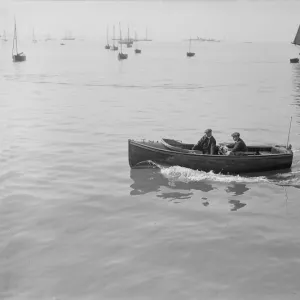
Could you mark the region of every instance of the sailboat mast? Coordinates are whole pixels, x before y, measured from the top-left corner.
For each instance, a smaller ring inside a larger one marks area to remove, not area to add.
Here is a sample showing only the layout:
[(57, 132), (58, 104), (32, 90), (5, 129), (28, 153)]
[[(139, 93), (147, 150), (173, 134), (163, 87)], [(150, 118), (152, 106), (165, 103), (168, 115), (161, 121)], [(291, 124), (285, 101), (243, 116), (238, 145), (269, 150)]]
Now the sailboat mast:
[(191, 38), (190, 36), (189, 45), (189, 52), (191, 52)]
[(115, 47), (115, 25), (113, 25), (113, 47)]
[(138, 42), (137, 33), (135, 31), (135, 37), (136, 47), (138, 50)]
[(17, 32), (16, 21), (15, 19), (15, 23), (14, 38), (16, 46), (16, 54), (18, 54), (17, 41)]
[(107, 37), (107, 46), (108, 44), (108, 25), (107, 28), (107, 35), (106, 33)]
[(122, 39), (121, 26), (119, 22), (120, 36), (120, 42), (121, 54), (122, 52)]
[(128, 27), (128, 40), (127, 40), (129, 43), (129, 24)]

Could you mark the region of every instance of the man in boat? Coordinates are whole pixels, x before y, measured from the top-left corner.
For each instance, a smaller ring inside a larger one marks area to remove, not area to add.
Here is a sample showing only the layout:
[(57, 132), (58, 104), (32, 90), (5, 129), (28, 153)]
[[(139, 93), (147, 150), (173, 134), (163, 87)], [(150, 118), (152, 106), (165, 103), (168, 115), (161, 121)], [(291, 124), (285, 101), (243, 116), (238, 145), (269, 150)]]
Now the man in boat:
[(192, 150), (198, 150), (203, 151), (203, 154), (208, 154), (212, 155), (215, 154), (216, 150), (216, 141), (214, 137), (212, 135), (212, 131), (211, 129), (207, 129), (205, 130), (205, 134), (198, 142), (198, 143), (193, 146)]
[(247, 152), (247, 147), (245, 143), (240, 137), (240, 133), (236, 132), (235, 132), (231, 135), (235, 143), (227, 144), (227, 148), (228, 147), (233, 149), (230, 149), (230, 153), (234, 155), (239, 153), (240, 152)]

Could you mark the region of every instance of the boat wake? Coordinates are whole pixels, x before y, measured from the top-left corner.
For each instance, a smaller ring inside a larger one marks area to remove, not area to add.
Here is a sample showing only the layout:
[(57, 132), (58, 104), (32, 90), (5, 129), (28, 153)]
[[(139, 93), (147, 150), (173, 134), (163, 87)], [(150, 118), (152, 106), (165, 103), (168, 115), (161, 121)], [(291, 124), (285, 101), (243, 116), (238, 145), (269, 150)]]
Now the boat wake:
[(178, 166), (166, 166), (158, 164), (150, 160), (149, 160), (138, 163), (135, 168), (139, 169), (140, 168), (159, 169), (159, 172), (169, 181), (174, 183), (177, 182), (187, 183), (185, 184), (207, 181), (211, 182), (236, 183), (260, 183), (271, 184), (279, 186), (291, 186), (296, 188), (300, 188), (300, 170), (290, 171), (279, 171), (275, 172), (263, 173), (265, 175), (260, 175), (256, 176), (252, 175), (227, 175), (219, 173), (200, 171)]
[(176, 166), (171, 167), (164, 167), (160, 168), (161, 174), (167, 179), (172, 182), (176, 182), (191, 183), (207, 181), (211, 182), (232, 183), (258, 183), (271, 184), (279, 186), (289, 186), (297, 188), (300, 188), (300, 171), (291, 172), (283, 173), (273, 173), (272, 175), (262, 176), (253, 176), (231, 175), (218, 174), (211, 172), (198, 171), (182, 167)]
[(229, 182), (247, 183), (270, 182), (265, 176), (251, 177), (245, 177), (238, 175), (230, 175), (218, 174), (211, 172), (198, 171), (187, 168), (176, 166), (166, 168), (164, 167), (161, 168), (161, 172), (163, 176), (172, 181), (176, 181), (188, 183), (194, 182), (198, 182), (206, 180), (211, 181), (218, 182), (231, 183)]

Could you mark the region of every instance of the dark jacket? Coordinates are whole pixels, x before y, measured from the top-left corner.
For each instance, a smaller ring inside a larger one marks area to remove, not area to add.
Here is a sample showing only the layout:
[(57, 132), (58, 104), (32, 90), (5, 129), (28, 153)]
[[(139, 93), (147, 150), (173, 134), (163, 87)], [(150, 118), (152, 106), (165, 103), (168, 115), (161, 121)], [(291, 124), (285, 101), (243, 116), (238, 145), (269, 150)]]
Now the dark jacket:
[(232, 147), (234, 148), (230, 151), (232, 152), (246, 152), (247, 150), (246, 144), (245, 144), (243, 140), (239, 138), (235, 143), (229, 144), (226, 146), (230, 148)]
[(198, 150), (203, 151), (204, 154), (215, 154), (216, 146), (216, 141), (214, 137), (212, 135), (209, 139), (205, 134), (198, 142), (198, 143), (194, 145), (193, 150)]

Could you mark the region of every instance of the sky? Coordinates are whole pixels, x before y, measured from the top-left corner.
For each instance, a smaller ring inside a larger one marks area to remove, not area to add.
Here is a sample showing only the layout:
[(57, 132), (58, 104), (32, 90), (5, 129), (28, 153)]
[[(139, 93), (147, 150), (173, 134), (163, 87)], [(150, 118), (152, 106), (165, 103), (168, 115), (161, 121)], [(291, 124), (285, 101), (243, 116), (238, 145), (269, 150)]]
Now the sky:
[(34, 27), (37, 37), (49, 34), (60, 37), (64, 35), (66, 31), (71, 31), (73, 35), (87, 39), (99, 39), (105, 37), (107, 26), (117, 25), (120, 21), (125, 30), (128, 25), (132, 31), (136, 30), (140, 36), (145, 34), (146, 27), (152, 39), (160, 41), (176, 41), (197, 36), (232, 41), (271, 42), (275, 41), (288, 42), (292, 41), (300, 23), (300, 0), (274, 0), (264, 1), (258, 0), (216, 1), (185, 1), (160, 0), (150, 1), (120, 1), (116, 0), (110, 1), (99, 0), (87, 1), (82, 0), (70, 1), (54, 0), (50, 1), (40, 0), (29, 1), (25, 0), (0, 0), (0, 34), (3, 30), (12, 35), (14, 15), (17, 20), (19, 36), (25, 38), (29, 37)]

